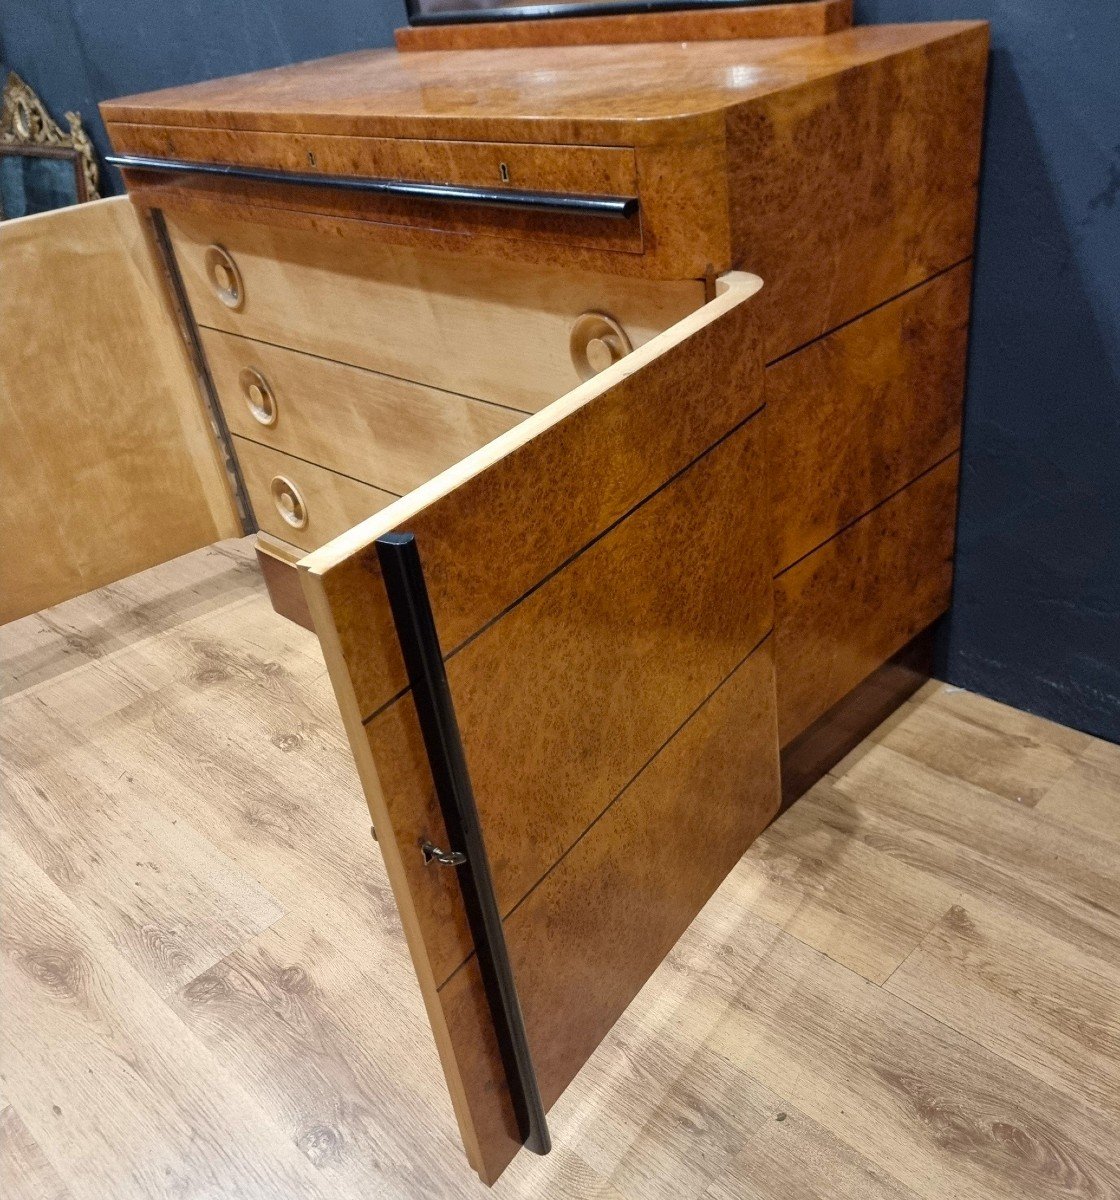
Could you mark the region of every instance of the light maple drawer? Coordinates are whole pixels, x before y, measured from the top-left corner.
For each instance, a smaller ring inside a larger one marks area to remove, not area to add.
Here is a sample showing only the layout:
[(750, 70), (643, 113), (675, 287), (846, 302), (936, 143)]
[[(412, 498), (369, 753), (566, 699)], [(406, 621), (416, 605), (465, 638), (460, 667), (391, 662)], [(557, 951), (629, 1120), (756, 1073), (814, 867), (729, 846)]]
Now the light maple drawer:
[(257, 523), (262, 530), (308, 551), (315, 549), (389, 504), (396, 499), (394, 495), (346, 476), (234, 435), (234, 448)]
[(203, 347), (229, 429), (233, 433), (321, 465), (397, 495), (410, 491), (525, 419), (522, 412), (279, 347), (210, 330), (202, 330)]
[(538, 267), (279, 228), (168, 213), (167, 225), (194, 317), (200, 326), (245, 336), (533, 412), (567, 392), (629, 348), (640, 346), (704, 304), (704, 284), (698, 280), (663, 282)]

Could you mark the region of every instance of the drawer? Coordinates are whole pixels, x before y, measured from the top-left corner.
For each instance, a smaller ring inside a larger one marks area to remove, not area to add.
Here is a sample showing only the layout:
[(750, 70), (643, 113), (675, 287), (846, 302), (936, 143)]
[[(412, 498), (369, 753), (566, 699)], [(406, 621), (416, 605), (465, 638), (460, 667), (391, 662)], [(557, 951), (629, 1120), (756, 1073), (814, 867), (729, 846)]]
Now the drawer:
[(769, 479), (775, 546), (775, 573), (784, 570), (923, 473), (959, 446), (967, 338), (970, 264), (963, 264), (766, 368), (765, 391), (770, 418)]
[[(290, 134), (248, 130), (226, 131), (121, 122), (112, 124), (111, 137), (116, 150), (159, 166), (126, 171), (130, 190), (165, 208), (239, 204), (261, 210), (300, 212), (408, 229), (499, 237), (508, 241), (530, 240), (638, 256), (643, 250), (643, 223), (638, 208), (638, 171), (633, 147), (378, 138), (342, 135)], [(545, 210), (491, 202), (465, 203), (418, 194), (412, 185), (480, 191), (495, 199), (527, 193), (552, 200), (556, 207)], [(629, 201), (629, 215), (580, 212), (580, 199)], [(410, 189), (405, 195), (353, 186), (365, 179)], [(217, 164), (229, 169), (224, 174), (186, 169), (190, 164)]]
[[(245, 336), (532, 412), (573, 389), (595, 367), (609, 361), (610, 345), (638, 347), (704, 304), (704, 284), (698, 280), (660, 282), (515, 264), (249, 224), (168, 215), (167, 225), (194, 317), (200, 326)], [(590, 314), (604, 314), (619, 331)]]
[(201, 340), (227, 424), (234, 434), (319, 464), (399, 496), (441, 472), (524, 419), (521, 412), (272, 345), (211, 330), (201, 330)]
[(234, 448), (257, 523), (263, 531), (309, 552), (396, 500), (394, 495), (345, 476), (234, 435)]
[(949, 608), (960, 455), (955, 453), (880, 506), (774, 579), (775, 653), (779, 733), (783, 748)]

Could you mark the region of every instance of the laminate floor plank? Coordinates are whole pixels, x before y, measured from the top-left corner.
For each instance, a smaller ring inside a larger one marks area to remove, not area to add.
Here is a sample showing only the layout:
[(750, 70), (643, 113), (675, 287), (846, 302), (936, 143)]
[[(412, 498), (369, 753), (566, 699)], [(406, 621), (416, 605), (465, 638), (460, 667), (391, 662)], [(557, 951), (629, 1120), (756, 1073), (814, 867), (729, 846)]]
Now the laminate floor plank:
[(1120, 1129), (1120, 962), (1097, 957), (998, 908), (969, 902), (954, 906), (891, 977), (886, 989), (1074, 1098), (1082, 1098), (1113, 1119), (1115, 1129)]
[(738, 870), (747, 885), (739, 893), (750, 910), (877, 984), (884, 983), (961, 894), (952, 882), (917, 869), (822, 821), (814, 794), (810, 792), (749, 849)]
[(751, 1140), (746, 1148), (705, 1192), (705, 1200), (807, 1200), (818, 1197), (830, 1200), (914, 1200), (917, 1195), (797, 1110), (776, 1114)]
[(1005, 905), (1052, 933), (1102, 957), (1120, 955), (1120, 881), (1114, 844), (1025, 807), (1010, 804), (1003, 798), (967, 782), (954, 779), (880, 744), (874, 746), (837, 780), (827, 782), (815, 795), (829, 797), (824, 818), (841, 830), (943, 879), (965, 893)]
[(357, 921), (346, 928), (340, 946), (317, 914), (294, 913), (183, 988), (172, 1002), (177, 1013), (199, 1040), (230, 1066), (263, 1109), (273, 1114), (292, 1141), (313, 1161), (341, 1197), (368, 1193), (410, 1196), (449, 1194), (459, 1182), (473, 1195), (474, 1175), (455, 1170), (458, 1136), (423, 1007), (402, 940), (384, 938), (372, 922), (368, 934)]
[(704, 1194), (713, 1180), (723, 1174), (750, 1143), (757, 1131), (783, 1108), (782, 1098), (747, 1074), (730, 1068), (728, 1062), (705, 1045), (701, 1046), (656, 1104), (637, 1136), (631, 1140), (607, 1177), (622, 1194), (652, 1200), (694, 1200)]
[(228, 857), (187, 820), (166, 810), (155, 793), (139, 793), (121, 778), (120, 764), (98, 752), (96, 747), (84, 747), (25, 771), (8, 770), (4, 783), (4, 828), (64, 893), (88, 913), (115, 948), (159, 994), (168, 994), (279, 918), (284, 910), (264, 888), (238, 870)]
[(0, 1194), (7, 1200), (70, 1200), (70, 1194), (58, 1173), (34, 1140), (14, 1108), (9, 1105), (0, 1110)]
[(0, 627), (0, 674), (5, 698), (12, 695), (165, 630), (169, 630), (202, 613), (228, 606), (233, 599), (259, 593), (259, 578), (249, 538), (218, 543), (37, 613)]
[(1043, 796), (1036, 809), (1059, 822), (1075, 826), (1091, 834), (1108, 838), (1120, 845), (1120, 747), (1096, 740)]
[[(100, 748), (112, 761), (128, 763), (128, 771), (113, 773), (113, 790), (134, 805), (147, 806), (152, 797), (174, 797), (175, 820), (203, 831), (228, 860), (280, 902), (279, 912), (317, 895), (321, 904), (352, 906), (355, 891), (364, 891), (379, 915), (397, 920), (387, 882), (367, 872), (380, 859), (369, 835), (369, 821), (315, 638), (273, 613), (258, 584), (257, 594), (247, 599), (234, 598), (225, 609), (186, 620), (175, 632), (152, 637), (71, 672), (57, 685), (43, 684), (24, 700), (31, 714), (49, 714), (51, 721), (10, 720), (21, 741), (11, 754), (25, 770), (48, 775), (66, 739), (74, 741), (74, 754)], [(179, 978), (177, 987), (205, 969), (206, 963)], [(212, 963), (241, 943), (228, 944)]]
[(129, 1196), (236, 1197), (246, 1200), (328, 1200), (332, 1193), (311, 1163), (252, 1104), (235, 1077), (222, 1069), (170, 1013), (166, 1006), (49, 879), (6, 835), (0, 835), (4, 886), (2, 1071), (8, 1093), (38, 1145), (48, 1145), (58, 1172), (76, 1200)]
[(1090, 744), (1089, 736), (974, 694), (942, 685), (928, 695), (919, 712), (911, 712), (877, 740), (880, 744), (963, 781), (973, 783), (1017, 803), (1033, 807)]
[(1120, 945), (1115, 814), (1120, 803), (1120, 750), (930, 683), (759, 838), (548, 1114), (555, 1147), (547, 1158), (521, 1153), (492, 1190), (467, 1168), (396, 912), (315, 637), (272, 613), (244, 541), (201, 552), (0, 630), (0, 657), (6, 676), (0, 736), (11, 784), (4, 798), (0, 968), (0, 1195), (18, 1200), (294, 1200), (298, 1198), (417, 1200), (834, 1200), (1023, 1200), (1120, 1195), (1114, 1095), (1120, 1090), (1111, 1010)]
[[(1075, 1101), (1032, 1075), (749, 914), (744, 915), (706, 1001), (723, 1009), (708, 1044), (736, 1067), (785, 1095), (795, 1107), (902, 1185), (931, 1200), (1006, 1200), (1064, 1196), (1107, 1197), (1120, 1191), (1120, 1150), (1113, 1122), (1083, 1101)], [(723, 904), (738, 905), (738, 877), (716, 897)]]
[[(370, 820), (314, 637), (273, 614), (262, 596), (244, 607), (236, 622), (209, 620), (191, 634), (205, 644), (204, 689), (184, 679), (175, 692), (172, 732), (165, 711), (151, 710), (114, 726), (113, 742), (133, 766), (134, 786), (141, 790), (183, 790), (183, 780), (194, 777), (197, 785), (183, 805), (239, 868), (274, 894), (286, 910), (317, 906), (323, 922), (353, 923), (357, 904), (373, 926), (400, 932), (396, 909), (370, 830)], [(296, 630), (308, 653), (284, 654), (275, 639), (292, 639)], [(215, 713), (221, 713), (221, 729), (215, 729)]]

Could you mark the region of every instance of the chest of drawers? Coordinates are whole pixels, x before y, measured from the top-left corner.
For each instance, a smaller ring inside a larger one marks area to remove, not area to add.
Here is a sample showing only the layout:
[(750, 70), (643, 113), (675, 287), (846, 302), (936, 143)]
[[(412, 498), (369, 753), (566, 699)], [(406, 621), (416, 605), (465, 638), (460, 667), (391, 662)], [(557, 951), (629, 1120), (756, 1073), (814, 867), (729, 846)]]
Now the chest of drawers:
[[(545, 1113), (754, 837), (775, 814), (799, 754), (844, 699), (948, 607), (986, 38), (982, 23), (844, 29), (821, 36), (461, 53), (365, 53), (113, 102), (103, 108), (131, 197), (0, 228), (0, 248), (22, 273), (45, 281), (30, 305), (4, 298), (7, 447), (21, 503), (7, 514), (8, 619), (222, 536), (255, 530), (276, 608), (318, 633), (397, 901), (471, 1165), (491, 1182), (522, 1144), (546, 1148)], [(45, 328), (69, 328), (65, 353), (48, 353)]]

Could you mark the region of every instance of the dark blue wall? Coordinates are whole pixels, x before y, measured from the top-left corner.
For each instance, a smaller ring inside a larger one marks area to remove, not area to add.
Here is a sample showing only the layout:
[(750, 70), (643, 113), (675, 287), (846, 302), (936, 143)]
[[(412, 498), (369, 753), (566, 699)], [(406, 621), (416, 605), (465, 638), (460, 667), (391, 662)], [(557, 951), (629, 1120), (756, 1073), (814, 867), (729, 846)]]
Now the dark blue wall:
[(1120, 4), (1115, 0), (857, 0), (857, 20), (875, 22), (978, 17), (992, 22), (992, 63), (975, 278), (954, 603), (945, 648), (945, 673), (952, 682), (1120, 742)]
[[(1120, 742), (1120, 84), (1120, 2), (1116, 0), (857, 0), (857, 20), (867, 22), (986, 18), (994, 25), (991, 88), (975, 285), (955, 599), (944, 648), (944, 674), (955, 683)], [(108, 97), (389, 42), (404, 6), (387, 0), (216, 0), (154, 5), (146, 0), (9, 0), (0, 10), (7, 59), (57, 109), (77, 107), (96, 131), (95, 101)]]
[[(0, 0), (0, 59), (17, 72), (38, 92), (61, 124), (64, 110), (78, 111), (102, 155), (109, 150), (96, 105), (102, 100), (164, 87), (216, 78), (361, 48), (391, 46), (393, 29), (406, 23), (403, 0), (156, 0)], [(123, 190), (117, 171), (110, 169), (101, 193)]]

